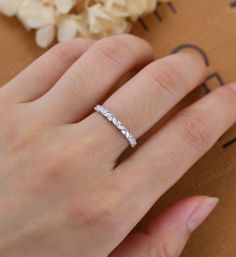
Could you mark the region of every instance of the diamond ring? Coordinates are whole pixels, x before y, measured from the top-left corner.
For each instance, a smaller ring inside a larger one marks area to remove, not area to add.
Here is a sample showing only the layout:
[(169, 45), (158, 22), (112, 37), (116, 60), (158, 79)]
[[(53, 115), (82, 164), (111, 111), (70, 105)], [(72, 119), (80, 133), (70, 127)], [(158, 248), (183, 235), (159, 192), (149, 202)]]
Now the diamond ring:
[(120, 121), (110, 112), (107, 109), (100, 105), (97, 105), (94, 109), (94, 110), (102, 115), (117, 128), (126, 139), (128, 141), (132, 148), (133, 148), (137, 145), (137, 141), (136, 140), (129, 130), (123, 125), (121, 121)]

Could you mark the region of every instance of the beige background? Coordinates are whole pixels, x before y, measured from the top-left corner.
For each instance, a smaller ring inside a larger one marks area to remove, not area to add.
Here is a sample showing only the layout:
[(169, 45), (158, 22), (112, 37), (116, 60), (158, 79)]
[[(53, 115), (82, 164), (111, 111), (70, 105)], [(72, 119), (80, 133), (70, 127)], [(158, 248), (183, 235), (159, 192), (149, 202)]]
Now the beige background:
[[(220, 80), (226, 83), (236, 79), (236, 8), (230, 8), (232, 0), (208, 0), (204, 1), (194, 0), (173, 0), (171, 5), (166, 4), (159, 6), (154, 14), (137, 23), (133, 32), (145, 38), (154, 46), (158, 58), (164, 56), (181, 46), (190, 44), (203, 50), (209, 63), (209, 69), (212, 76), (205, 84), (210, 90), (221, 85)], [(213, 257), (236, 257), (236, 143), (228, 143), (236, 139), (236, 125), (217, 142), (212, 150), (205, 155), (170, 191), (166, 193), (137, 228), (141, 229), (150, 219), (174, 202), (188, 195), (206, 194), (220, 197), (221, 202), (218, 208), (205, 224), (197, 231), (189, 243), (182, 257), (198, 257), (202, 256)], [(24, 30), (17, 20), (0, 16), (0, 84), (3, 84), (16, 74), (43, 52), (34, 45), (33, 33), (29, 33)], [(205, 94), (206, 87), (201, 87), (185, 99), (173, 112), (192, 102)]]

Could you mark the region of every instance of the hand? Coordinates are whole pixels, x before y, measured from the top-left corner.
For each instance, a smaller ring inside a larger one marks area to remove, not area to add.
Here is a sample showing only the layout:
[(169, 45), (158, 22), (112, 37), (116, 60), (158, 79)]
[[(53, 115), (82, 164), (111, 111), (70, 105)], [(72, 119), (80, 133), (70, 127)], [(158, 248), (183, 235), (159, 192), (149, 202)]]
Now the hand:
[[(94, 106), (105, 98), (104, 106), (117, 116), (130, 130), (136, 138), (141, 137), (187, 94), (203, 81), (206, 75), (205, 64), (196, 56), (185, 53), (174, 55), (155, 61), (151, 47), (141, 39), (127, 35), (118, 35), (95, 42), (84, 39), (78, 39), (55, 46), (2, 88), (0, 90), (0, 204), (0, 257), (128, 257), (157, 257), (179, 256), (189, 236), (205, 219), (216, 206), (218, 199), (204, 196), (197, 196), (186, 199), (172, 207), (151, 223), (146, 230), (141, 233), (127, 236), (134, 227), (163, 193), (167, 190), (199, 159), (236, 120), (236, 85), (232, 84), (219, 88), (181, 112), (166, 124), (144, 144), (119, 164), (117, 159), (129, 145), (117, 129), (98, 113), (93, 112)], [(125, 75), (134, 71), (140, 71), (112, 95), (108, 97), (110, 91)]]

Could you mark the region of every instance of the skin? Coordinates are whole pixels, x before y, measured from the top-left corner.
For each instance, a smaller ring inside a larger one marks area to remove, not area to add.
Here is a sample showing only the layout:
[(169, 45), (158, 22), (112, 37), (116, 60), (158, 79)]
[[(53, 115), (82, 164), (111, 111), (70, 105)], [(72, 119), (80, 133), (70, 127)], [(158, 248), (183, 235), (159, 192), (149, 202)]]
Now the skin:
[[(99, 114), (93, 112), (93, 107), (98, 103), (102, 103), (124, 123), (137, 139), (143, 135), (186, 95), (201, 83), (206, 76), (205, 66), (201, 59), (188, 53), (176, 54), (156, 61), (152, 49), (144, 40), (128, 35), (119, 35), (97, 41), (78, 39), (57, 45), (50, 50), (0, 89), (0, 182), (0, 251), (1, 257), (29, 256), (40, 257), (78, 257), (176, 257), (180, 255), (190, 235), (206, 218), (216, 206), (218, 199), (205, 196), (196, 196), (185, 199), (171, 207), (164, 213), (153, 221), (141, 234), (128, 234), (153, 205), (205, 152), (209, 150), (223, 133), (236, 122), (236, 92), (234, 83), (220, 88), (180, 112), (167, 123), (146, 142), (123, 161), (117, 162), (120, 156), (127, 148), (128, 144), (121, 134)], [(113, 89), (126, 74), (137, 73), (125, 82), (118, 90)]]

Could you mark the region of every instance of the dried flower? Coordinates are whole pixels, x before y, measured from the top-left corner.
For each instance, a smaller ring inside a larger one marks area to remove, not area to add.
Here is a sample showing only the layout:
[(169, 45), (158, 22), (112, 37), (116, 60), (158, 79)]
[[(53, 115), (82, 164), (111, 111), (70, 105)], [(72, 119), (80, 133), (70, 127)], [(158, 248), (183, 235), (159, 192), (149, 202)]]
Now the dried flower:
[(32, 29), (36, 29), (36, 41), (37, 45), (44, 48), (49, 46), (57, 36), (58, 41), (61, 42), (74, 38), (78, 36), (87, 37), (98, 39), (109, 35), (129, 32), (132, 26), (132, 22), (136, 21), (140, 17), (151, 12), (155, 9), (158, 2), (163, 2), (167, 0), (92, 0), (0, 0), (0, 12), (8, 16), (17, 16), (22, 23), (28, 30)]

